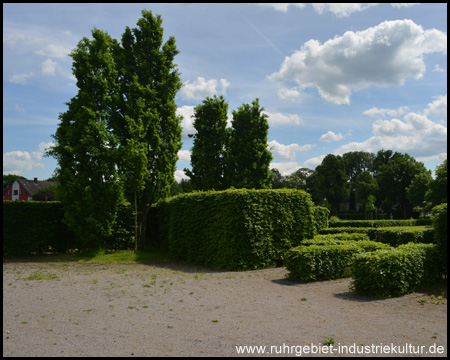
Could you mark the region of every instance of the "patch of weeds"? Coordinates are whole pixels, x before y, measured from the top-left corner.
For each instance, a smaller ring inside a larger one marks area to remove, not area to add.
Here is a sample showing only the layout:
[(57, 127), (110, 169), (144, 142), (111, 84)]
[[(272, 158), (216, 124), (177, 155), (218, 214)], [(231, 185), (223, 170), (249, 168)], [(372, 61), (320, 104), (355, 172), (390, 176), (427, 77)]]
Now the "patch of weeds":
[(435, 297), (435, 295), (431, 295), (431, 299), (432, 303), (437, 305), (441, 304), (445, 304), (445, 300), (444, 300), (443, 296), (441, 296)]
[(88, 312), (88, 313), (93, 311), (95, 309), (87, 309), (82, 311), (87, 312)]
[(97, 279), (93, 279), (92, 282), (92, 284), (97, 284), (98, 282), (98, 280)]
[(212, 323), (218, 323), (218, 320), (211, 320)]
[(30, 274), (27, 278), (22, 278), (25, 280), (51, 280), (56, 279), (59, 277), (55, 274), (50, 274), (32, 273), (34, 274)]
[(26, 321), (22, 321), (21, 324), (28, 324), (28, 322)]
[(307, 301), (308, 300), (304, 297), (299, 300), (303, 301)]
[(167, 325), (167, 328), (172, 329), (173, 327), (174, 326)]
[(424, 307), (424, 303), (425, 304), (427, 300), (426, 297), (422, 297), (418, 300), (416, 301), (422, 306), (420, 307)]
[(335, 344), (335, 342), (333, 338), (329, 338), (331, 339), (325, 340), (321, 343), (325, 346), (329, 346)]

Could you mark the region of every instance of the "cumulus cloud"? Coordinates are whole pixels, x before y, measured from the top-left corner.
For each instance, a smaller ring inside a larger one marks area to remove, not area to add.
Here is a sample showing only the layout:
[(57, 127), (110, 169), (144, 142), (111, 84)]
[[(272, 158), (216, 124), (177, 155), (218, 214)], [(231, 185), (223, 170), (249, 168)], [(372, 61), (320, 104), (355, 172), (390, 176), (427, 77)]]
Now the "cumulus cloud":
[(380, 86), (398, 86), (403, 85), (407, 77), (418, 79), (422, 77), (425, 71), (423, 56), (428, 53), (442, 52), (446, 54), (447, 44), (447, 34), (435, 29), (425, 30), (419, 25), (410, 20), (398, 20), (394, 21), (386, 21), (376, 26), (358, 32), (348, 31), (342, 35), (329, 40), (322, 44), (318, 41), (313, 39), (305, 43), (300, 49), (290, 56), (286, 57), (278, 72), (272, 74), (268, 78), (274, 81), (296, 81), (301, 88), (315, 87), (324, 99), (335, 104), (349, 104), (352, 91), (357, 91), (373, 85)]
[(10, 82), (18, 84), (24, 84), (26, 83), (28, 78), (30, 78), (34, 74), (31, 72), (27, 74), (23, 73), (19, 74), (13, 74), (10, 78)]
[(48, 58), (41, 64), (41, 72), (43, 73), (41, 74), (54, 76), (56, 73), (56, 71), (59, 67), (58, 63)]
[(70, 49), (63, 46), (52, 44), (47, 45), (44, 49), (38, 50), (37, 49), (36, 54), (52, 58), (63, 59), (67, 57), (71, 50)]
[(327, 142), (332, 142), (342, 140), (344, 137), (341, 132), (337, 134), (332, 131), (328, 131), (325, 135), (324, 133), (320, 138), (320, 141)]
[(300, 97), (300, 92), (295, 88), (286, 89), (288, 88), (283, 88), (278, 91), (278, 97), (283, 100), (288, 100), (295, 101), (299, 99)]
[(303, 3), (260, 3), (259, 5), (263, 6), (270, 7), (278, 11), (286, 13), (290, 7), (303, 8), (307, 5)]
[(384, 117), (388, 116), (391, 117), (395, 117), (404, 114), (408, 108), (409, 107), (400, 107), (397, 109), (387, 109), (383, 108), (379, 109), (375, 107), (372, 108), (363, 112), (363, 114), (373, 117)]
[(283, 176), (291, 174), (301, 168), (301, 166), (296, 162), (272, 162), (270, 166), (272, 168), (273, 168), (277, 169), (280, 173)]
[(447, 119), (447, 94), (445, 95), (439, 96), (438, 98), (431, 103), (429, 103), (427, 108), (424, 112), (427, 116), (445, 119)]
[(193, 120), (192, 116), (194, 115), (194, 106), (183, 106), (179, 108), (177, 108), (176, 114), (179, 115), (183, 116), (183, 120), (181, 122), (182, 132), (182, 136), (185, 140), (186, 139), (188, 138), (188, 134), (193, 134), (196, 132), (194, 127), (193, 126)]
[(176, 170), (174, 174), (175, 179), (178, 183), (179, 182), (183, 179), (184, 179), (188, 180), (189, 178), (184, 172), (183, 170)]
[(16, 151), (8, 152), (3, 154), (3, 174), (23, 174), (23, 172), (33, 170), (33, 168), (38, 167), (44, 168), (44, 165), (41, 161), (45, 150), (54, 145), (52, 142), (48, 143), (41, 142), (38, 146), (38, 150), (30, 153), (26, 151)]
[(443, 150), (447, 148), (447, 127), (431, 120), (425, 112), (432, 107), (428, 107), (423, 113), (417, 113), (411, 112), (405, 115), (403, 119), (377, 120), (372, 124), (372, 130), (373, 136), (362, 142), (352, 142), (342, 146), (335, 151), (336, 154), (342, 154), (351, 151), (367, 151), (376, 153), (379, 149), (389, 149), (400, 152), (405, 152), (416, 158), (423, 158), (434, 157), (440, 154), (444, 154)]
[(220, 79), (219, 81), (215, 79), (211, 79), (207, 80), (202, 77), (198, 77), (196, 81), (195, 79), (191, 84), (189, 80), (183, 84), (184, 85), (180, 91), (182, 98), (186, 100), (202, 100), (206, 98), (215, 95), (225, 95), (226, 91), (230, 84), (226, 79)]
[(338, 17), (347, 17), (353, 13), (353, 12), (357, 12), (365, 10), (370, 7), (378, 5), (379, 4), (349, 3), (314, 3), (310, 5), (312, 5), (314, 9), (317, 13), (322, 14), (327, 11), (332, 13)]
[(178, 161), (190, 161), (191, 156), (191, 152), (187, 150), (180, 150), (178, 153)]
[(309, 150), (315, 145), (309, 144), (303, 145), (301, 146), (297, 144), (284, 145), (279, 143), (275, 140), (268, 142), (269, 148), (275, 158), (279, 158), (291, 160), (294, 160), (296, 156), (296, 152)]
[(276, 113), (272, 113), (264, 111), (262, 113), (267, 115), (269, 124), (274, 126), (281, 125), (298, 125), (302, 124), (302, 121), (300, 117), (296, 114), (283, 114), (278, 112)]
[(305, 167), (313, 170), (319, 165), (321, 164), (326, 155), (319, 155), (321, 156), (311, 158), (305, 161), (304, 163)]

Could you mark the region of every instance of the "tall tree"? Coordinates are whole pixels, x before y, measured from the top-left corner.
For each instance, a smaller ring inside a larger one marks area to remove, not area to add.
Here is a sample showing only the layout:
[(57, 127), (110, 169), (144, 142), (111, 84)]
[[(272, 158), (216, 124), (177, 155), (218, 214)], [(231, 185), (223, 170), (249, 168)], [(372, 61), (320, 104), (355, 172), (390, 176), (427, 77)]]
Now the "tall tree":
[[(178, 152), (181, 148), (181, 117), (176, 115), (175, 97), (182, 84), (174, 59), (179, 52), (173, 36), (163, 43), (163, 34), (162, 19), (160, 15), (153, 15), (151, 11), (143, 10), (136, 27), (131, 30), (127, 27), (122, 37), (122, 47), (117, 47), (115, 52), (118, 65), (120, 70), (118, 80), (120, 88), (117, 110), (114, 114), (112, 125), (114, 131), (120, 142), (119, 149), (120, 155), (119, 169), (126, 186), (128, 196), (135, 205), (135, 214), (140, 213), (139, 230), (140, 246), (145, 246), (147, 217), (151, 205), (160, 198), (169, 194), (178, 158)], [(138, 244), (136, 231), (135, 249)]]
[(191, 151), (191, 162), (192, 170), (184, 169), (186, 175), (190, 177), (192, 186), (196, 190), (223, 190), (227, 188), (226, 180), (224, 176), (226, 163), (226, 151), (229, 135), (227, 128), (227, 122), (228, 104), (222, 96), (218, 97), (214, 95), (213, 99), (208, 97), (199, 105), (194, 108), (194, 120), (193, 125), (196, 130), (196, 134), (188, 135), (195, 140)]
[(396, 152), (390, 157), (386, 163), (381, 163), (377, 170), (376, 177), (379, 188), (377, 199), (381, 198), (383, 210), (387, 211), (391, 211), (394, 206), (397, 205), (401, 208), (403, 217), (406, 218), (412, 207), (407, 194), (407, 189), (412, 183), (416, 175), (427, 171), (424, 165), (407, 154), (403, 154)]
[(430, 182), (428, 190), (426, 194), (427, 208), (430, 209), (436, 205), (447, 202), (447, 158), (443, 163), (437, 166), (435, 170), (435, 178)]
[(372, 171), (373, 167), (373, 163), (375, 159), (375, 154), (369, 152), (357, 151), (343, 153), (342, 157), (344, 161), (346, 170), (346, 174), (349, 182), (354, 182), (359, 174), (365, 171)]
[(65, 210), (65, 221), (78, 238), (82, 247), (101, 247), (111, 232), (121, 194), (119, 178), (115, 165), (115, 149), (118, 141), (108, 128), (114, 101), (114, 97), (117, 92), (117, 74), (111, 48), (115, 41), (107, 34), (97, 29), (92, 30), (93, 41), (84, 37), (70, 55), (73, 59), (73, 73), (77, 79), (78, 94), (67, 103), (69, 109), (59, 116), (60, 122), (54, 135), (55, 145), (46, 153), (57, 158), (58, 166), (55, 172), (60, 183), (57, 194)]
[(346, 182), (347, 180), (345, 172), (345, 164), (341, 156), (337, 156), (329, 153), (323, 160), (321, 164), (316, 167), (313, 178), (314, 187), (313, 190), (314, 193), (313, 198), (321, 202), (328, 202), (331, 206), (331, 210), (333, 214), (337, 214), (341, 202), (345, 199), (346, 191)]
[(267, 140), (269, 127), (267, 119), (267, 115), (262, 113), (265, 108), (259, 107), (259, 100), (257, 99), (250, 104), (243, 104), (237, 111), (233, 111), (233, 117), (227, 164), (227, 176), (230, 181), (230, 185), (236, 188), (244, 188), (257, 189), (270, 188), (272, 175), (269, 167), (273, 157), (268, 148)]

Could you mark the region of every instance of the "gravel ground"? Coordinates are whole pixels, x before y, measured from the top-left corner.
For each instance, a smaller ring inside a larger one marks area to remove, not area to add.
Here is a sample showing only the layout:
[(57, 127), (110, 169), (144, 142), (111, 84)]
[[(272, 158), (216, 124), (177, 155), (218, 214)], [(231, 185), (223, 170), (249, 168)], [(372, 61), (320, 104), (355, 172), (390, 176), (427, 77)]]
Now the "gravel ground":
[[(311, 283), (295, 283), (284, 279), (287, 272), (285, 268), (240, 272), (225, 272), (170, 262), (160, 262), (133, 264), (69, 263), (3, 263), (3, 356), (250, 356), (250, 352), (238, 353), (236, 346), (266, 346), (264, 356), (288, 356), (311, 355), (350, 356), (349, 351), (364, 351), (357, 356), (447, 356), (447, 304), (433, 304), (430, 295), (418, 293), (390, 299), (369, 299), (349, 292), (350, 279)], [(330, 347), (322, 344), (331, 339), (335, 342)], [(262, 355), (253, 347), (254, 355)], [(434, 354), (429, 351), (444, 351), (440, 354)], [(423, 296), (425, 300), (423, 305), (419, 301)]]

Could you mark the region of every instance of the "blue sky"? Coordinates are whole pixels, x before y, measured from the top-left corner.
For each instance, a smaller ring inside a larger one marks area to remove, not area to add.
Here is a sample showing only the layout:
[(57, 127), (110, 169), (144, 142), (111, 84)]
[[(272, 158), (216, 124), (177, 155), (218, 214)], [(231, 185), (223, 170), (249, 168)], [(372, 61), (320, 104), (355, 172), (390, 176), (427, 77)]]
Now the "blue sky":
[(175, 59), (184, 85), (176, 97), (178, 113), (183, 115), (183, 147), (179, 154), (176, 176), (178, 180), (184, 177), (183, 168), (188, 167), (192, 140), (186, 135), (193, 132), (191, 115), (195, 106), (208, 96), (223, 95), (228, 102), (231, 121), (231, 111), (258, 98), (269, 117), (270, 127), (268, 141), (274, 157), (271, 166), (286, 175), (302, 167), (314, 169), (328, 153), (339, 155), (351, 151), (376, 151), (386, 149), (410, 154), (432, 171), (447, 158), (447, 4), (202, 4), (142, 4), (3, 4), (3, 174), (14, 173), (30, 178), (45, 179), (51, 177), (56, 167), (56, 160), (42, 156), (45, 149), (50, 146), (58, 124), (58, 115), (66, 110), (66, 103), (77, 93), (69, 53), (83, 37), (91, 38), (91, 31), (95, 26), (119, 40), (126, 26), (134, 28), (143, 8), (162, 15), (165, 38), (175, 36), (180, 53)]

